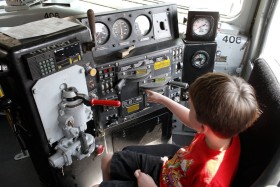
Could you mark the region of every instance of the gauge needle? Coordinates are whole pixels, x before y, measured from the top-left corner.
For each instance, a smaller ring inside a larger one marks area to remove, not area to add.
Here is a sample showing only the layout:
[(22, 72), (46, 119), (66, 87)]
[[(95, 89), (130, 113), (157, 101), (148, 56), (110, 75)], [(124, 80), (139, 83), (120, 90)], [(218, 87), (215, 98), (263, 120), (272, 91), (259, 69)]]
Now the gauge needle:
[(123, 32), (122, 27), (120, 27), (120, 31), (121, 37), (123, 36)]
[(195, 30), (199, 29), (207, 24), (203, 24), (205, 25), (202, 25), (195, 29)]

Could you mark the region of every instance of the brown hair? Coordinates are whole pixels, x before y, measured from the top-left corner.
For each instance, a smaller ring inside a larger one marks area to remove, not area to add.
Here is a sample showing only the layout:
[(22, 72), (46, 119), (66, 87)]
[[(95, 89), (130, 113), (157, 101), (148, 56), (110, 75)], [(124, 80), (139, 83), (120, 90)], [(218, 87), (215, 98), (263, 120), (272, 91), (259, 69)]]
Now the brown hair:
[(257, 102), (255, 93), (254, 88), (243, 79), (239, 77), (233, 76), (228, 75), (223, 73), (207, 73), (196, 79), (192, 84), (189, 89), (189, 95), (192, 101), (194, 108), (196, 112), (196, 117), (198, 121), (205, 124), (211, 128), (215, 134), (221, 137), (229, 138), (241, 132), (253, 124), (254, 121), (259, 117), (260, 113), (259, 107)]

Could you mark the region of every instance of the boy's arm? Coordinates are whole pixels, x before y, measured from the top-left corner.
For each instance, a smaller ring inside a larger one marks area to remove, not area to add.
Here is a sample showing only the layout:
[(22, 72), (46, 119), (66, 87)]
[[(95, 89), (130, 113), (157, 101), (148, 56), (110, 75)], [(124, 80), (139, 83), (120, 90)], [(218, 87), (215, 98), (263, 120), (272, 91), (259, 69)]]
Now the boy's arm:
[(157, 186), (154, 181), (152, 177), (151, 176), (147, 174), (142, 172), (138, 169), (139, 170), (136, 170), (134, 174), (137, 179), (137, 181), (138, 187), (157, 187)]
[(189, 117), (189, 109), (179, 103), (178, 103), (167, 97), (158, 93), (148, 90), (146, 90), (146, 92), (148, 96), (148, 101), (151, 102), (162, 104), (168, 108), (182, 123), (186, 124), (190, 124)]

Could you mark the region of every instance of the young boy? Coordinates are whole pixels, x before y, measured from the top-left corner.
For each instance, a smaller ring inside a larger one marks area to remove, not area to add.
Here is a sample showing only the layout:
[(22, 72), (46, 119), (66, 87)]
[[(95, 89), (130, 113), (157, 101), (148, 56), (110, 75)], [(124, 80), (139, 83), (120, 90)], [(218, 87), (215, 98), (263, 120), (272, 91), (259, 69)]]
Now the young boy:
[(198, 131), (190, 145), (179, 149), (173, 157), (168, 160), (163, 158), (130, 151), (124, 151), (104, 156), (102, 162), (103, 182), (99, 185), (100, 187), (113, 186), (127, 186), (154, 187), (158, 186), (163, 187), (179, 187), (183, 186), (190, 187), (201, 187), (205, 186), (218, 187), (228, 187), (231, 183), (238, 166), (240, 151), (240, 144), (238, 134), (253, 124), (260, 114), (259, 109), (254, 90), (247, 82), (240, 78), (221, 73), (208, 73), (198, 78), (189, 88), (189, 109), (174, 101), (158, 93), (151, 91), (147, 91), (148, 101), (163, 104), (178, 117), (181, 122)]

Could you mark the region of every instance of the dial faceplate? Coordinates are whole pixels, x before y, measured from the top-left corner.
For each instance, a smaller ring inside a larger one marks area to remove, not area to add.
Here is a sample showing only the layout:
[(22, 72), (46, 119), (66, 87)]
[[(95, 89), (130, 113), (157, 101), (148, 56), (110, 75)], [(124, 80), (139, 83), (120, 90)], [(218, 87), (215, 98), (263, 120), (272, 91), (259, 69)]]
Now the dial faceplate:
[(186, 35), (186, 40), (189, 41), (215, 41), (217, 30), (218, 28), (219, 12), (213, 11), (189, 11), (188, 13), (188, 17)]
[(112, 27), (113, 33), (116, 38), (120, 40), (124, 40), (128, 38), (130, 35), (131, 31), (131, 27), (128, 21), (124, 19), (119, 19), (117, 20), (116, 20)]
[(192, 29), (193, 33), (199, 36), (202, 36), (208, 34), (211, 28), (211, 25), (209, 19), (205, 18), (198, 18), (193, 22)]
[(209, 54), (205, 51), (201, 51), (203, 50), (199, 51), (198, 51), (193, 55), (192, 60), (192, 65), (197, 68), (202, 68), (208, 65), (209, 58)]
[(135, 20), (134, 26), (135, 28), (136, 34), (139, 36), (144, 36), (148, 34), (151, 28), (151, 23), (148, 18), (147, 16), (142, 15), (138, 16)]
[(95, 33), (96, 38), (95, 39), (97, 44), (100, 45), (102, 45), (106, 43), (109, 38), (109, 31), (106, 25), (102, 23), (97, 22), (96, 24), (95, 22), (96, 34)]

